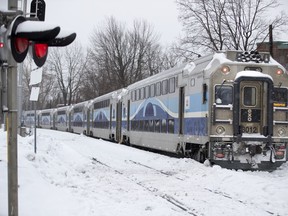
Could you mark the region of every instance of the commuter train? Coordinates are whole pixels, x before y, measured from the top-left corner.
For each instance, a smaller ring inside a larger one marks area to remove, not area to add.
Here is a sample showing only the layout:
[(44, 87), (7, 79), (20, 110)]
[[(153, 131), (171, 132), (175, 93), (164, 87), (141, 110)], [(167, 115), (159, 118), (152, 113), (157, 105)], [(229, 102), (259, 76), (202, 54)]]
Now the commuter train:
[(33, 111), (23, 111), (23, 118), (26, 125), (33, 124), (32, 115), (38, 127), (77, 133), (82, 133), (89, 136), (111, 140), (116, 142), (158, 150), (192, 158), (201, 162), (207, 159), (213, 164), (232, 169), (255, 170), (271, 170), (275, 169), (287, 161), (288, 123), (288, 106), (287, 101), (288, 77), (284, 68), (267, 53), (232, 51), (222, 51), (200, 58), (192, 62), (167, 70), (121, 89), (82, 103), (53, 109), (39, 110), (35, 119)]

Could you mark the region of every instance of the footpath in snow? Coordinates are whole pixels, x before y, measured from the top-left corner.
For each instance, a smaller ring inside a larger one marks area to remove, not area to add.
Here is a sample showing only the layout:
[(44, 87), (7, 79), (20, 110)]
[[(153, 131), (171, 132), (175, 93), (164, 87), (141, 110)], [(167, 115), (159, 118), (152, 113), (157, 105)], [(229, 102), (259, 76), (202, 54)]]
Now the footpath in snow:
[[(193, 160), (173, 158), (118, 144), (74, 134), (48, 130), (37, 129), (37, 154), (34, 154), (34, 136), (22, 137), (18, 136), (18, 165), (19, 191), (19, 216), (109, 216), (113, 215), (122, 216), (178, 216), (193, 215), (216, 216), (220, 215), (235, 216), (269, 216), (273, 215), (288, 216), (288, 162), (274, 172), (247, 172), (223, 169), (219, 166), (207, 167)], [(8, 215), (7, 204), (7, 143), (6, 138), (7, 134), (0, 128), (0, 216)]]

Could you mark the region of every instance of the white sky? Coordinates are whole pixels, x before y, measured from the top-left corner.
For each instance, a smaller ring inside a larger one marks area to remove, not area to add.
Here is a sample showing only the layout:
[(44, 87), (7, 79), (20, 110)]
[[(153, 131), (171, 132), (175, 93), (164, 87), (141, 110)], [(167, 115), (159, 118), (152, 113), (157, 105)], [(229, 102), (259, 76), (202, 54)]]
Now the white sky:
[(80, 1), (72, 0), (50, 0), (46, 2), (46, 20), (50, 22), (56, 23), (70, 30), (75, 30), (77, 34), (78, 40), (85, 44), (89, 43), (89, 38), (94, 29), (102, 24), (107, 17), (114, 16), (119, 21), (124, 22), (128, 27), (136, 19), (143, 19), (145, 20), (154, 27), (154, 31), (161, 36), (161, 41), (163, 44), (170, 43), (181, 33), (181, 26), (178, 20), (178, 12), (176, 6), (175, 0), (99, 0), (84, 0)]
[[(124, 22), (128, 26), (132, 24), (133, 20), (138, 19), (144, 19), (154, 27), (154, 31), (161, 36), (160, 40), (163, 45), (169, 44), (176, 40), (181, 33), (181, 25), (178, 21), (178, 12), (175, 0), (80, 0), (46, 0), (46, 21), (52, 23), (59, 25), (62, 29), (66, 29), (77, 33), (77, 40), (83, 45), (88, 45), (90, 36), (95, 28), (99, 27), (105, 20), (108, 16), (114, 16), (119, 21)], [(278, 0), (282, 5), (281, 9), (288, 11), (288, 0)], [(284, 34), (280, 37), (274, 36), (275, 40), (288, 40), (288, 34)], [(7, 4), (7, 0), (0, 0), (0, 8)], [(32, 0), (27, 0), (29, 6), (31, 1)], [(271, 11), (272, 13), (276, 13), (276, 11)]]

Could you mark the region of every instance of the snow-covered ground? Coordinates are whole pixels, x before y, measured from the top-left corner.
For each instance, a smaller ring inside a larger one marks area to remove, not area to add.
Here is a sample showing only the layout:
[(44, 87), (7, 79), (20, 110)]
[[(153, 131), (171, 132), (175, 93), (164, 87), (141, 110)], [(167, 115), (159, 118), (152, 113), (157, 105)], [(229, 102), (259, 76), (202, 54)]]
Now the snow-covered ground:
[[(246, 172), (222, 169), (218, 166), (207, 167), (190, 159), (182, 159), (172, 158), (126, 146), (90, 138), (80, 135), (55, 131), (37, 129), (37, 143), (38, 151), (36, 156), (33, 152), (34, 144), (33, 136), (23, 138), (18, 135), (19, 209), (19, 216), (108, 216), (114, 215), (121, 216), (168, 216), (201, 215), (212, 216), (224, 215), (243, 216), (288, 215), (288, 163), (284, 164), (281, 168), (273, 172)], [(0, 216), (6, 216), (8, 212), (7, 207), (7, 153), (6, 134), (0, 128)]]

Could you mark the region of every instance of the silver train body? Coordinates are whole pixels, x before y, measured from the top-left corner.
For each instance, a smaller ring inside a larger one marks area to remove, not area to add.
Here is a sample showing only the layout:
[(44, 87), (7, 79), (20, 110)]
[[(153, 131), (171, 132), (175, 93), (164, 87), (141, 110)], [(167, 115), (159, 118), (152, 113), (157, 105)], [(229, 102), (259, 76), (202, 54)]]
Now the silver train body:
[[(90, 136), (186, 156), (202, 162), (207, 159), (214, 164), (233, 169), (256, 170), (271, 170), (275, 169), (287, 161), (288, 123), (288, 76), (284, 68), (270, 57), (268, 53), (244, 53), (237, 51), (223, 51), (200, 58), (190, 63), (173, 68), (133, 84), (123, 89), (104, 95), (93, 100), (70, 106), (53, 109), (37, 111), (37, 126), (40, 127), (85, 134)], [(29, 126), (28, 114), (30, 110), (23, 114)]]

